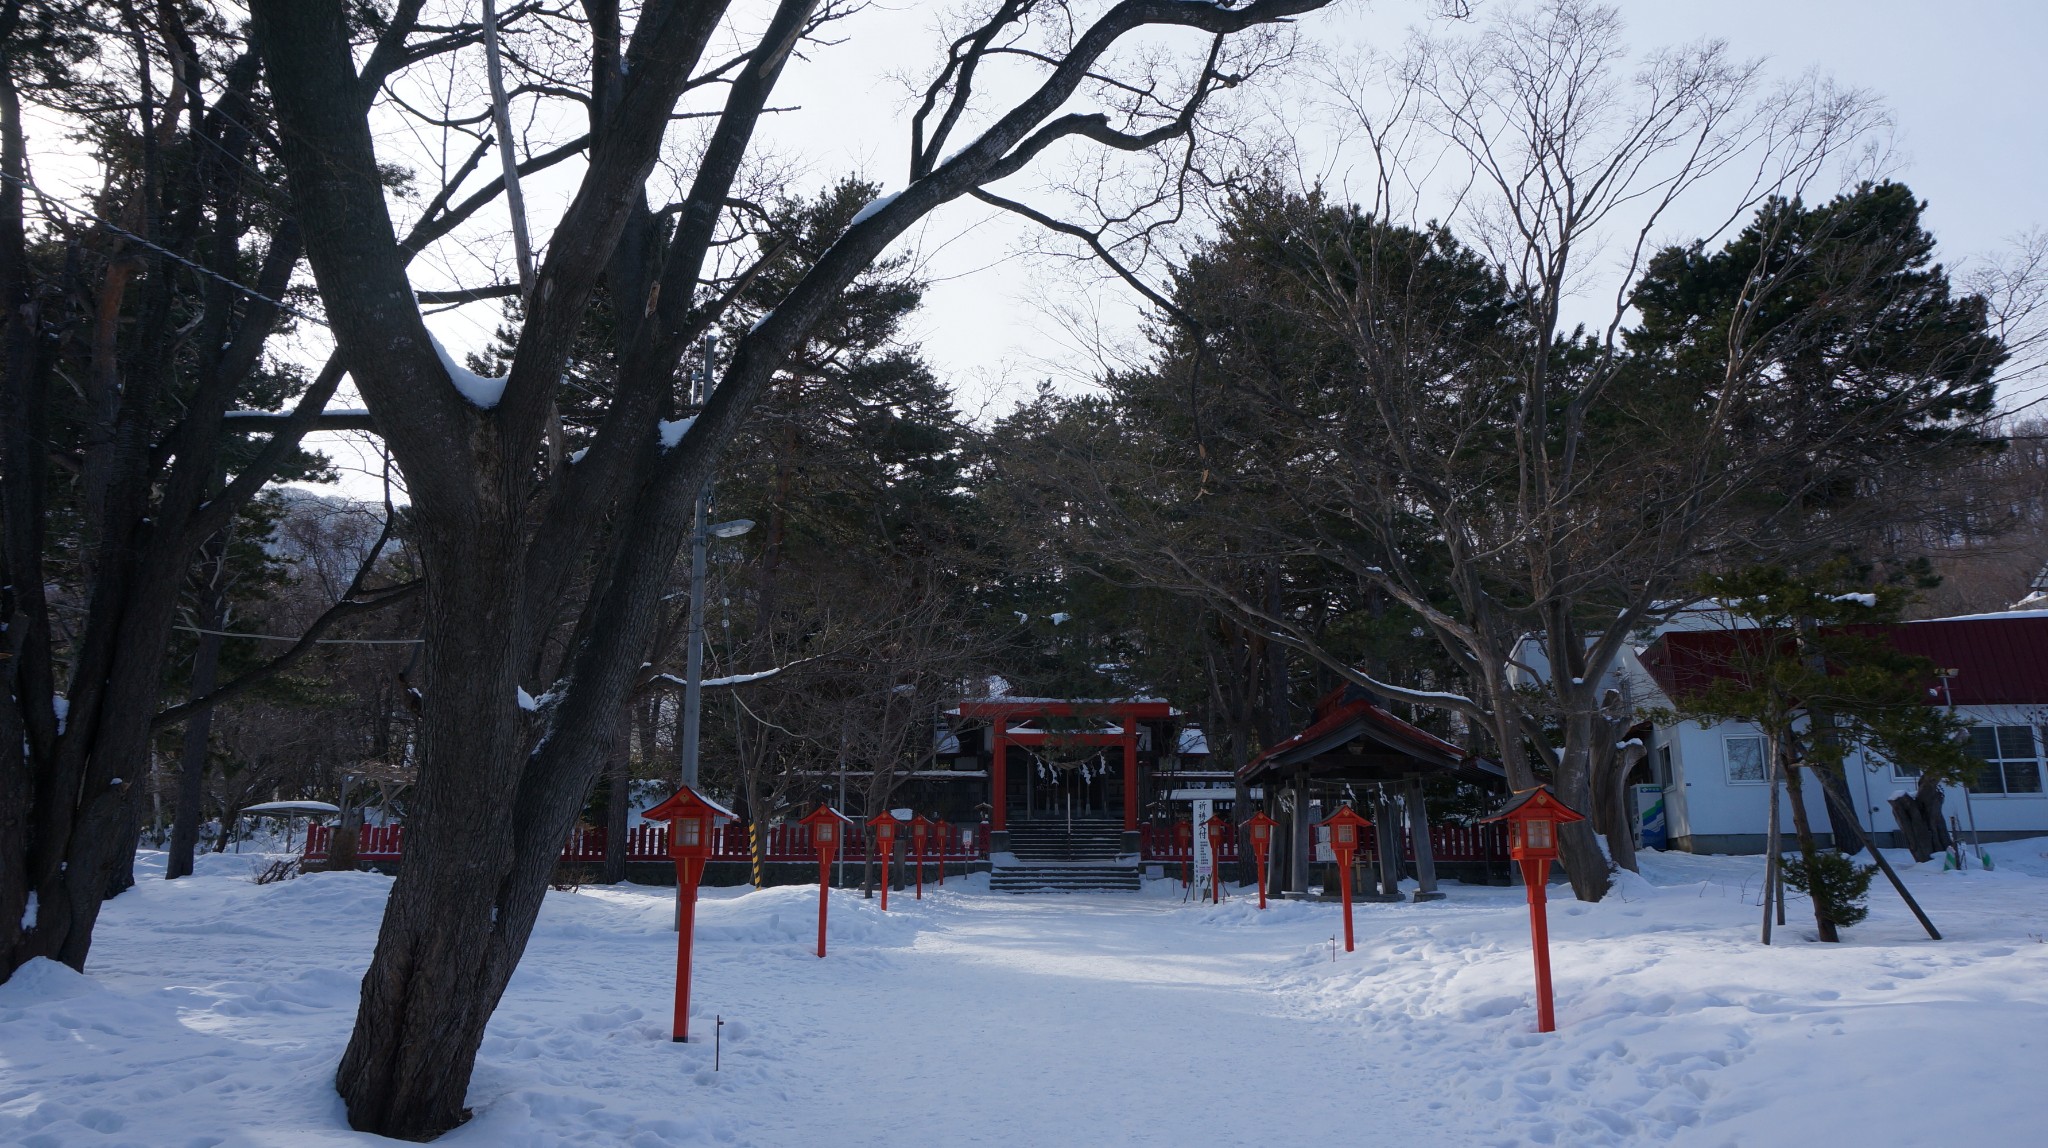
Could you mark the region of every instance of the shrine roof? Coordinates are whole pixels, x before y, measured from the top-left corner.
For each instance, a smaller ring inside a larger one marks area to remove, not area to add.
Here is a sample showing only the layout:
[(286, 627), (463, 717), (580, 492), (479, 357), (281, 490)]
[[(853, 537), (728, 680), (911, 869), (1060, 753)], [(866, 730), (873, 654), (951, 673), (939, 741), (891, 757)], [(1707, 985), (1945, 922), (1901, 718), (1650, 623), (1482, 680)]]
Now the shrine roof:
[(1309, 727), (1267, 749), (1237, 772), (1245, 781), (1306, 763), (1320, 772), (1345, 772), (1351, 765), (1339, 749), (1361, 739), (1376, 744), (1407, 762), (1392, 769), (1398, 773), (1457, 772), (1477, 780), (1500, 775), (1500, 767), (1469, 754), (1464, 748), (1397, 717), (1382, 707), (1374, 696), (1349, 683), (1325, 695), (1316, 705), (1316, 719)]

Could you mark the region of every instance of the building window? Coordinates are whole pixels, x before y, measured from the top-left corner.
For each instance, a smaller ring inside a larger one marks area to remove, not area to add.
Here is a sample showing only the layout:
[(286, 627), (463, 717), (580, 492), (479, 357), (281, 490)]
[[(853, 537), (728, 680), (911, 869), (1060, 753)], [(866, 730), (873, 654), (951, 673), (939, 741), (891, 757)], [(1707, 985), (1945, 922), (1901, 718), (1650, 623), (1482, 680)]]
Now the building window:
[(1968, 785), (1970, 792), (1981, 794), (2042, 794), (2042, 769), (2033, 728), (2027, 725), (2001, 725), (1997, 726), (1973, 726), (1970, 731), (1969, 752), (1983, 762), (1976, 777)]
[(1732, 783), (1761, 783), (1765, 781), (1765, 743), (1762, 737), (1747, 736), (1724, 738), (1724, 750), (1728, 780)]

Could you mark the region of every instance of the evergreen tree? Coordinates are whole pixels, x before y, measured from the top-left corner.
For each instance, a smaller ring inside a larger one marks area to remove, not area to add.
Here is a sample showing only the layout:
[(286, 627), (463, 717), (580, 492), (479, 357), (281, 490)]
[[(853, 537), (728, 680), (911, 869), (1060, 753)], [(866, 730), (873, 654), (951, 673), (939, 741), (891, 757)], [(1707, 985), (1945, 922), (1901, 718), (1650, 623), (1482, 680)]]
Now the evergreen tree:
[(1927, 689), (1938, 673), (1933, 661), (1895, 650), (1882, 625), (1896, 621), (1910, 594), (1903, 586), (1870, 581), (1867, 573), (1838, 560), (1804, 576), (1776, 567), (1755, 567), (1700, 580), (1699, 596), (1721, 603), (1734, 618), (1753, 627), (1729, 630), (1724, 654), (1704, 687), (1674, 699), (1678, 714), (1706, 725), (1735, 720), (1755, 725), (1765, 738), (1774, 848), (1779, 779), (1788, 791), (1800, 859), (1787, 869), (1789, 881), (1811, 895), (1821, 941), (1838, 941), (1838, 930), (1863, 918), (1860, 898), (1870, 876), (1819, 850), (1804, 798), (1806, 774), (1817, 774), (1824, 789), (1837, 788), (1847, 760), (1856, 753), (1914, 769), (1936, 782), (1954, 782), (1970, 776), (1978, 764), (1961, 747), (1964, 725), (1950, 711), (1927, 704)]

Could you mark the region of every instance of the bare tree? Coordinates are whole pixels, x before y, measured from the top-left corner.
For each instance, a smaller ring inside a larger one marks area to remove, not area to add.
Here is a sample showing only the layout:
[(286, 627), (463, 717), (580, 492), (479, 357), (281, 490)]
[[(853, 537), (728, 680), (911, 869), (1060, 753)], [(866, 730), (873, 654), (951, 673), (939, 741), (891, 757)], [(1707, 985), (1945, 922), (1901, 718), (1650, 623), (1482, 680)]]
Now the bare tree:
[[(1379, 696), (1460, 715), (1500, 753), (1511, 785), (1526, 789), (1544, 768), (1573, 806), (1615, 790), (1629, 714), (1609, 702), (1603, 680), (1624, 642), (1672, 607), (1699, 570), (1744, 560), (1789, 560), (1856, 540), (1899, 505), (1857, 499), (1895, 476), (1970, 456), (2004, 349), (1987, 330), (1984, 299), (1950, 296), (1909, 192), (1875, 184), (1810, 208), (1800, 199), (1877, 121), (1866, 97), (1811, 82), (1773, 93), (1718, 43), (1652, 55), (1629, 79), (1613, 13), (1563, 0), (1532, 11), (1508, 10), (1466, 40), (1427, 43), (1394, 70), (1391, 115), (1359, 114), (1377, 168), (1374, 200), (1359, 209), (1271, 189), (1239, 197), (1220, 242), (1187, 267), (1165, 308), (1185, 337), (1190, 451), (1153, 434), (1135, 451), (1076, 442), (1066, 455), (1078, 523), (1142, 577), (1201, 596)], [(1376, 674), (1328, 639), (1315, 609), (1232, 576), (1236, 564), (1261, 558), (1326, 566), (1402, 608), (1447, 654), (1457, 685)], [(1747, 225), (1720, 251), (1652, 242), (1678, 204), (1705, 200)], [(1566, 868), (1581, 898), (1604, 893), (1608, 864), (1587, 824), (1565, 840)], [(1444, 176), (1443, 153), (1459, 159), (1447, 224), (1402, 224), (1416, 186)], [(1592, 331), (1565, 318), (1604, 242), (1613, 288)], [(1127, 406), (1093, 440), (1132, 432), (1145, 412)], [(1881, 348), (1880, 332), (1909, 329), (1914, 338)], [(1242, 286), (1189, 292), (1218, 275)]]
[[(310, 376), (277, 360), (274, 341), (308, 318), (292, 288), (302, 231), (271, 183), (270, 125), (256, 57), (209, 12), (191, 6), (78, 2), (0, 5), (0, 300), (4, 300), (4, 363), (0, 363), (0, 618), (6, 632), (0, 724), (0, 979), (36, 956), (84, 967), (102, 900), (130, 881), (141, 791), (172, 632), (192, 564), (206, 540), (220, 537), (269, 483), (318, 469), (298, 448), (343, 377), (338, 362)], [(95, 141), (94, 193), (81, 203), (36, 182), (27, 124), (52, 118)], [(239, 418), (291, 404), (290, 413)]]
[[(423, 29), (420, 0), (403, 0), (373, 28), (357, 29), (341, 3), (261, 0), (252, 24), (275, 98), (293, 201), (339, 350), (407, 479), (427, 581), (421, 757), (406, 865), (394, 888), (337, 1085), (356, 1129), (423, 1139), (457, 1125), (482, 1030), (525, 946), (558, 853), (636, 675), (661, 585), (686, 534), (693, 497), (772, 374), (838, 294), (914, 222), (945, 203), (1020, 172), (1054, 145), (1094, 145), (1136, 154), (1185, 136), (1214, 93), (1237, 82), (1236, 60), (1270, 54), (1271, 26), (1324, 0), (1259, 0), (1240, 6), (1125, 0), (1086, 18), (1066, 5), (1007, 0), (987, 6), (949, 47), (913, 123), (911, 181), (869, 206), (730, 350), (707, 401), (685, 425), (674, 385), (680, 360), (748, 279), (742, 268), (718, 282), (709, 260), (730, 241), (735, 182), (770, 96), (801, 38), (842, 10), (810, 0), (785, 0), (758, 31), (717, 4), (645, 4), (628, 30), (618, 5), (592, 0), (580, 29), (554, 23), (589, 69), (573, 100), (588, 112), (588, 157), (573, 200), (553, 228), (524, 309), (507, 377), (485, 381), (448, 360), (424, 329), (369, 124), (381, 91), (425, 45), (472, 32)], [(614, 317), (615, 382), (579, 461), (537, 465), (566, 366), (601, 281)], [(681, 98), (692, 89), (723, 84), (726, 93), (672, 208), (648, 206), (649, 180)], [(1185, 73), (1131, 84), (1119, 78), (1125, 40), (1146, 28), (1199, 34), (1204, 44)], [(995, 60), (1037, 72), (1017, 102), (986, 113), (981, 70)], [(587, 572), (591, 587), (552, 666), (538, 661), (573, 586)], [(746, 38), (741, 54), (722, 60), (705, 55), (721, 27)], [(549, 701), (529, 718), (513, 702), (526, 677)], [(359, 69), (351, 46), (360, 31), (374, 40)]]

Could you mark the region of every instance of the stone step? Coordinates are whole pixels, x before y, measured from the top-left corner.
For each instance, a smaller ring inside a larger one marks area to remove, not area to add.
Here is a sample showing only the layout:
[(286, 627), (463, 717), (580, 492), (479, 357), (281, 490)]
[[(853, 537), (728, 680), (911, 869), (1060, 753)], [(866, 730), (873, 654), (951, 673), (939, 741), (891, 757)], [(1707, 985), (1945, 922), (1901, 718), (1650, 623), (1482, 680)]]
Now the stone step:
[(1141, 888), (1139, 871), (1132, 867), (1114, 867), (1106, 870), (1047, 869), (1020, 866), (991, 871), (990, 890), (1016, 893), (1057, 892), (1136, 891)]

